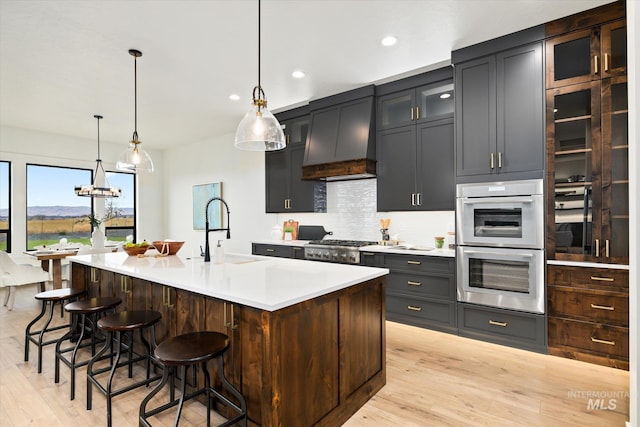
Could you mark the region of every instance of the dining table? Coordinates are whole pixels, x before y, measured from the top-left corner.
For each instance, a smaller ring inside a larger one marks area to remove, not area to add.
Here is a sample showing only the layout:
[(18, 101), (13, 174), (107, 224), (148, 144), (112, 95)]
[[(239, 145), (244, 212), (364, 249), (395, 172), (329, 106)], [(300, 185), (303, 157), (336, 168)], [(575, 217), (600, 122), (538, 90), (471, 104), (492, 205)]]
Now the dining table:
[(61, 289), (63, 280), (62, 275), (62, 261), (65, 257), (76, 255), (79, 249), (61, 249), (59, 250), (32, 250), (24, 251), (24, 254), (34, 257), (41, 262), (41, 266), (44, 271), (50, 273), (53, 284), (53, 289)]

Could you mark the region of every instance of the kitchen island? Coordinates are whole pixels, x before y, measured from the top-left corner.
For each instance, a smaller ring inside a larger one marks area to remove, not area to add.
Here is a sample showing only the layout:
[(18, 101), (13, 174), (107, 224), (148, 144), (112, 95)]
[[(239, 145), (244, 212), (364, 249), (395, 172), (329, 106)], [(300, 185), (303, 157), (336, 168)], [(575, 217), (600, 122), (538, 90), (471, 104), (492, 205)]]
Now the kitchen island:
[(221, 331), (231, 337), (231, 346), (225, 361), (226, 376), (246, 397), (251, 424), (269, 426), (341, 425), (385, 384), (385, 285), (386, 269), (266, 257), (227, 254), (224, 264), (203, 263), (202, 258), (189, 259), (178, 256), (137, 258), (120, 253), (71, 257), (73, 286), (87, 289), (89, 295), (114, 295), (123, 298), (121, 309), (152, 309), (160, 311), (164, 317), (156, 329), (158, 341), (184, 333), (201, 330)]

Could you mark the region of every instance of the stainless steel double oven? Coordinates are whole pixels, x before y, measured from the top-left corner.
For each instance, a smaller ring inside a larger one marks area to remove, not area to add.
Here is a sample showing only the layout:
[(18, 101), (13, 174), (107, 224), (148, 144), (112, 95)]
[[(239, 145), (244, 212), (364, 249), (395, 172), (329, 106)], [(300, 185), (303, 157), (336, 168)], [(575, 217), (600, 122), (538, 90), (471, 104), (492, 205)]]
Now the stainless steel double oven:
[(544, 313), (544, 213), (543, 180), (523, 180), (507, 182), (457, 184), (457, 215), (456, 224), (458, 240), (457, 253), (457, 295), (459, 301), (529, 312)]

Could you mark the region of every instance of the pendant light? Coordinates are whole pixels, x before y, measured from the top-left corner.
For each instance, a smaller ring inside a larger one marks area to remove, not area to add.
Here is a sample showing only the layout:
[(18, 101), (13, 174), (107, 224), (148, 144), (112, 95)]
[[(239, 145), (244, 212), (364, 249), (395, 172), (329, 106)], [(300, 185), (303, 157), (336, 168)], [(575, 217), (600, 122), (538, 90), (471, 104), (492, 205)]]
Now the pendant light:
[(128, 53), (134, 57), (134, 130), (132, 139), (129, 143), (129, 147), (122, 152), (116, 164), (118, 170), (137, 173), (140, 172), (153, 172), (154, 168), (153, 161), (147, 152), (140, 147), (141, 142), (138, 138), (137, 125), (137, 58), (143, 55), (141, 52), (131, 48)]
[[(103, 117), (99, 115), (93, 115), (97, 120), (98, 149), (97, 153), (96, 166), (92, 184), (88, 185), (76, 186), (75, 189), (76, 196), (100, 198), (109, 198), (118, 197), (122, 194), (120, 188), (110, 186), (100, 158), (100, 145), (99, 126), (99, 122)], [(101, 173), (103, 180), (99, 181), (99, 173)], [(98, 185), (100, 181), (105, 183), (103, 186)]]
[(283, 149), (286, 145), (285, 140), (285, 136), (279, 123), (275, 117), (267, 108), (267, 101), (266, 96), (261, 86), (260, 60), (261, 46), (261, 39), (260, 35), (261, 31), (261, 1), (258, 0), (258, 84), (253, 90), (252, 103), (252, 107), (238, 125), (235, 136), (235, 147), (240, 149), (256, 151), (271, 151)]

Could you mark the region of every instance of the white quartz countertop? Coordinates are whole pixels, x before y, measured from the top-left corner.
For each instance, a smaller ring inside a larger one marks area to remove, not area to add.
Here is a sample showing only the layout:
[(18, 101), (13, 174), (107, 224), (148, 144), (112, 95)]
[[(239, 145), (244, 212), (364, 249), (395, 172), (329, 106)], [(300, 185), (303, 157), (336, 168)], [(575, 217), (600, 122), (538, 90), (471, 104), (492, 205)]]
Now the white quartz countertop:
[[(416, 245), (408, 244), (404, 245), (402, 244), (395, 246), (388, 246), (376, 245), (364, 246), (359, 248), (360, 251), (371, 252), (394, 253), (414, 255), (438, 256), (443, 257), (455, 257), (455, 250), (449, 249), (439, 249), (423, 247)], [(291, 246), (296, 246), (301, 247), (310, 242), (309, 241), (303, 240), (294, 240), (290, 241), (280, 240), (258, 240), (252, 242), (259, 244)]]
[(318, 262), (283, 258), (233, 254), (226, 254), (224, 264), (204, 263), (203, 258), (186, 258), (179, 255), (163, 257), (145, 257), (141, 258), (130, 256), (123, 252), (114, 253), (85, 255), (69, 257), (70, 261), (157, 283), (239, 304), (269, 311), (274, 311), (372, 279), (389, 274), (389, 269)]

